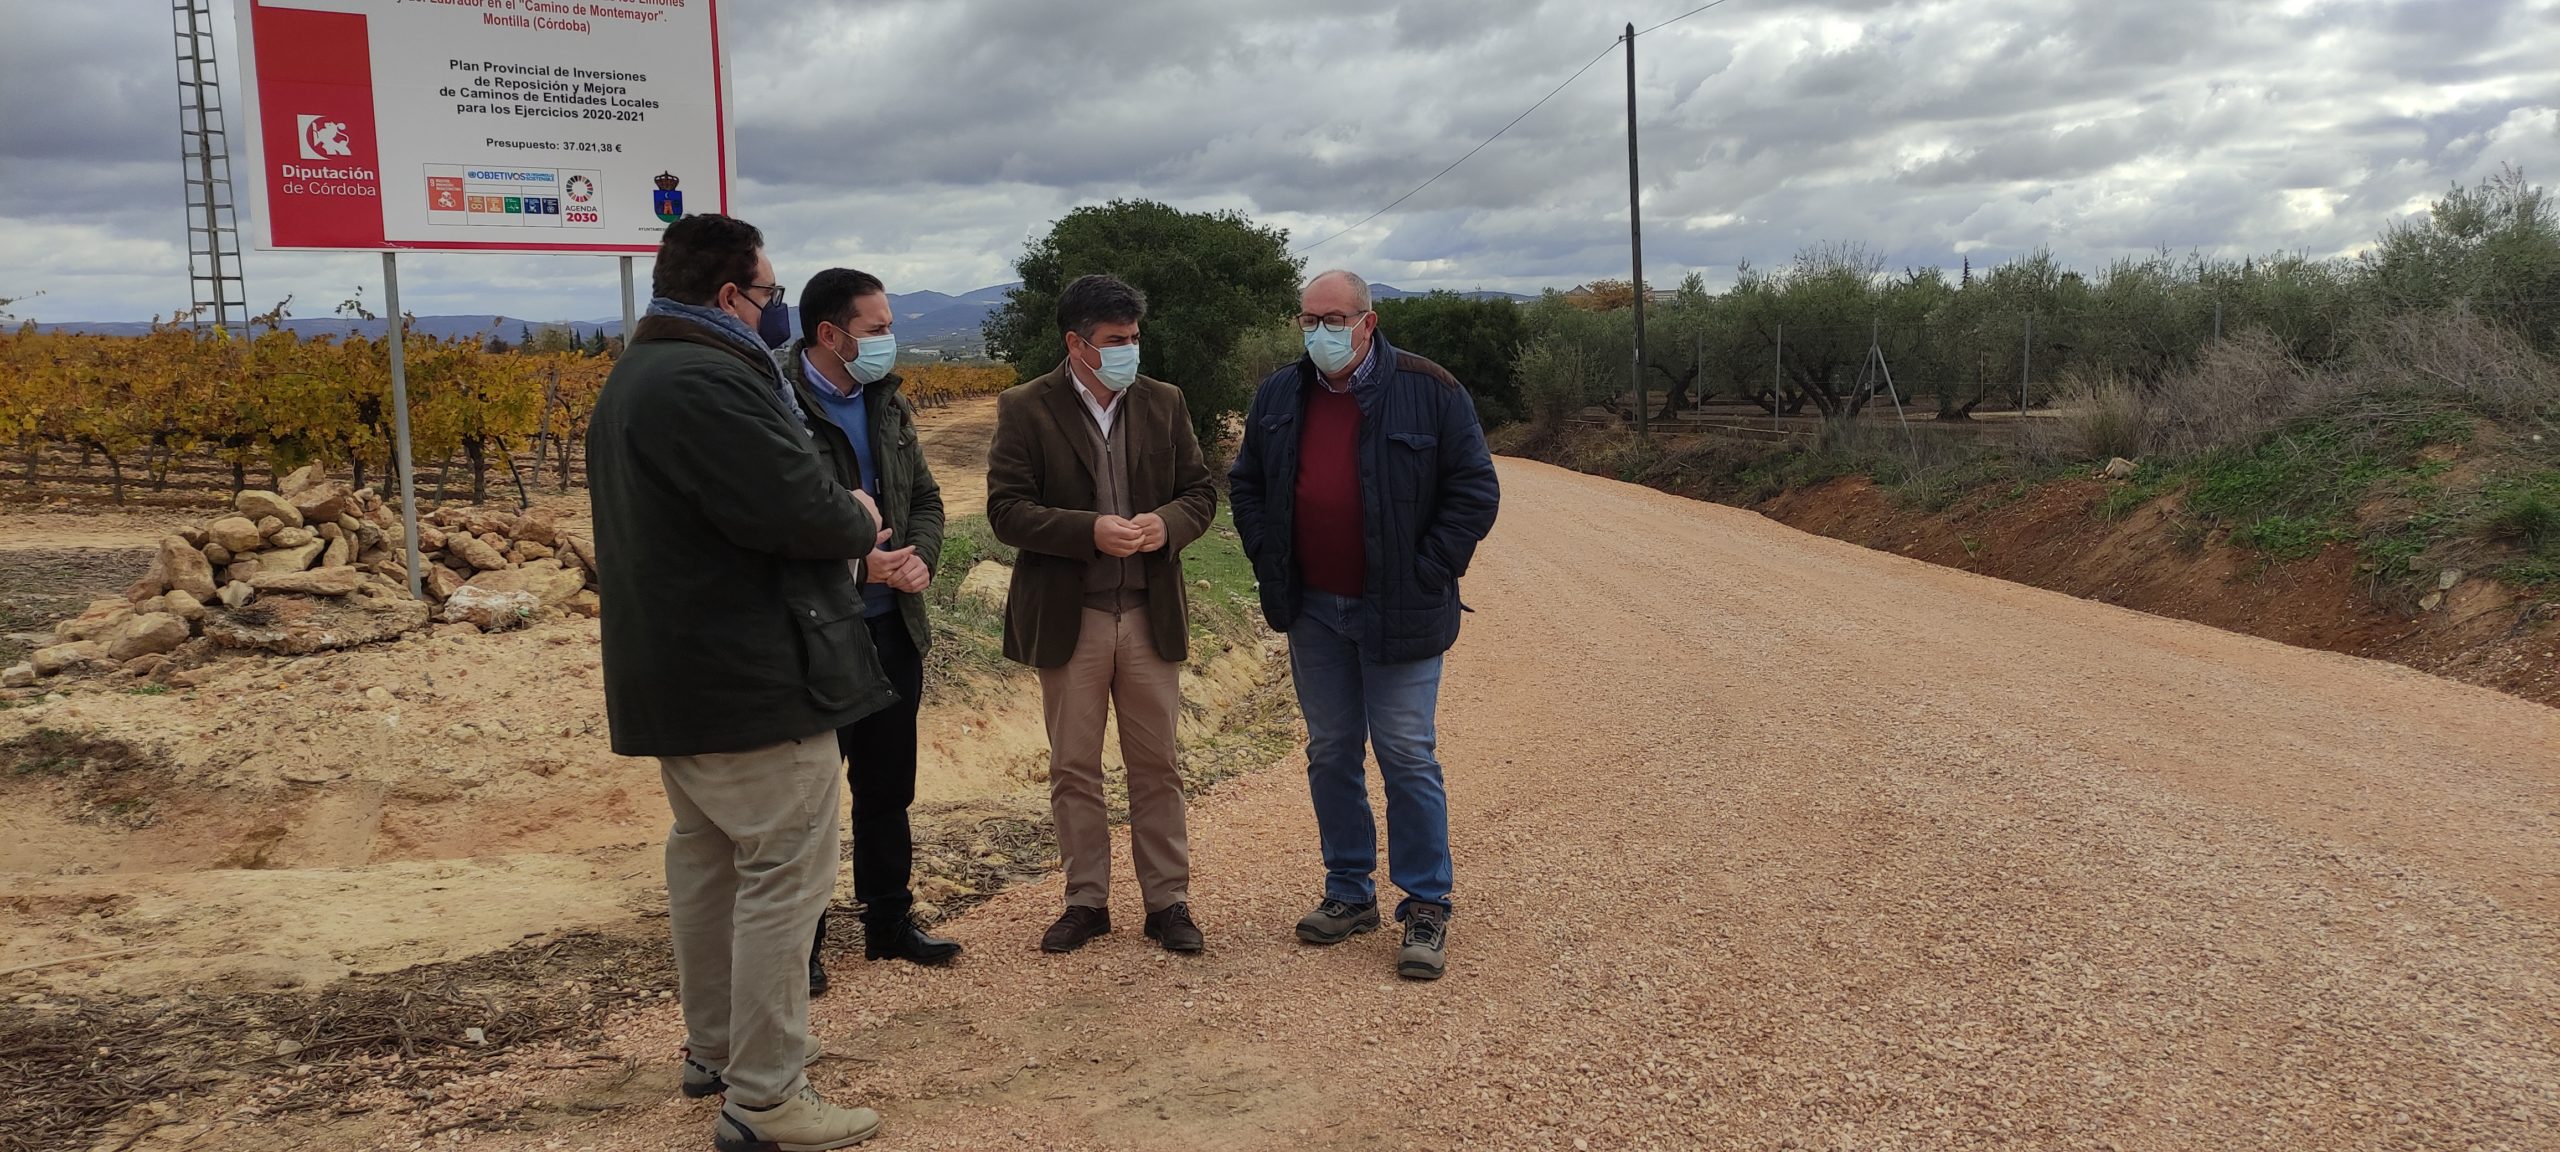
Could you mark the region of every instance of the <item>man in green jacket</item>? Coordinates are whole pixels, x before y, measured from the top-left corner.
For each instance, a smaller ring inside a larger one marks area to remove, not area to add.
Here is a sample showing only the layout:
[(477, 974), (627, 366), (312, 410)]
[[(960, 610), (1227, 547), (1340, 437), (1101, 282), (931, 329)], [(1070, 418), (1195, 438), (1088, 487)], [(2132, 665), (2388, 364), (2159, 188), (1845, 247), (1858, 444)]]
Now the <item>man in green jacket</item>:
[(873, 552), (880, 518), (869, 495), (843, 486), (809, 438), (803, 408), (755, 330), (762, 312), (786, 306), (755, 227), (722, 215), (690, 216), (667, 228), (653, 273), (653, 299), (603, 389), (588, 432), (589, 479), (603, 599), (602, 656), (613, 751), (657, 758), (674, 821), (665, 853), (669, 908), (687, 1036), (682, 1088), (688, 1096), (726, 1095), (713, 1135), (718, 1148), (838, 1148), (869, 1138), (880, 1124), (872, 1109), (834, 1107), (819, 1097), (802, 1071), (819, 1050), (810, 1034), (803, 952), (833, 891), (842, 778), (834, 733), (895, 700), (863, 624), (861, 595), (847, 567)]
[[(866, 960), (900, 959), (927, 966), (947, 963), (962, 951), (959, 943), (926, 935), (911, 917), (912, 838), (908, 817), (917, 779), (918, 709), (931, 634), (922, 595), (932, 582), (943, 540), (943, 503), (914, 428), (914, 409), (899, 391), (893, 313), (882, 281), (864, 272), (835, 267), (814, 275), (801, 294), (802, 338), (783, 355), (815, 441), (841, 486), (871, 495), (885, 520), (878, 548), (852, 570), (861, 591), (866, 629), (898, 701), (836, 732), (854, 799), (852, 851), (855, 899), (862, 905)], [(823, 915), (810, 954), (810, 995), (823, 995), (828, 981), (820, 956), (826, 928)]]

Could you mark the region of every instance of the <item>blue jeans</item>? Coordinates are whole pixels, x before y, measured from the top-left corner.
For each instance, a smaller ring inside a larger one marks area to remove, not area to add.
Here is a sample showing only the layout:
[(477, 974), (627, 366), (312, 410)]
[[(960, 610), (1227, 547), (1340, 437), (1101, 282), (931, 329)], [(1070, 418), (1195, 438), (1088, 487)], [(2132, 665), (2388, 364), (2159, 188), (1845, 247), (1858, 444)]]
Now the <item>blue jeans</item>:
[(1370, 611), (1365, 602), (1308, 588), (1299, 617), (1289, 631), (1292, 673), (1308, 732), (1309, 784), (1320, 835), (1327, 898), (1358, 904), (1375, 900), (1376, 828), (1365, 785), (1366, 746), (1374, 746), (1386, 794), (1391, 879), (1407, 894), (1396, 913), (1401, 920), (1416, 902), (1450, 907), (1452, 876), (1446, 798), (1436, 751), (1436, 699), (1442, 673), (1442, 657), (1397, 664), (1379, 664), (1359, 643)]

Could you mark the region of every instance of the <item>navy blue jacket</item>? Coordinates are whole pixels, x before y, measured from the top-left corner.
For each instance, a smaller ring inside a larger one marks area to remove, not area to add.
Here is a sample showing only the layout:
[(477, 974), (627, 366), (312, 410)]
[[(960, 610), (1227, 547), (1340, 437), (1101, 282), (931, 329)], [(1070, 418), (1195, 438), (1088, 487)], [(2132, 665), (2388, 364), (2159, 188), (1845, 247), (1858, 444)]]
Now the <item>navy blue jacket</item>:
[[(1362, 415), (1358, 448), (1366, 566), (1366, 594), (1378, 634), (1358, 639), (1382, 663), (1402, 663), (1438, 656), (1454, 645), (1460, 626), (1459, 584), (1479, 543), (1494, 526), (1499, 500), (1498, 481), (1470, 395), (1445, 369), (1417, 355), (1397, 352), (1381, 335), (1372, 340), (1380, 362), (1371, 384), (1354, 392)], [(1300, 423), (1309, 389), (1321, 386), (1314, 363), (1304, 357), (1261, 383), (1246, 415), (1243, 438), (1229, 476), (1234, 521), (1257, 578), (1264, 613), (1273, 629), (1287, 631), (1299, 614), (1304, 587), (1294, 555)]]

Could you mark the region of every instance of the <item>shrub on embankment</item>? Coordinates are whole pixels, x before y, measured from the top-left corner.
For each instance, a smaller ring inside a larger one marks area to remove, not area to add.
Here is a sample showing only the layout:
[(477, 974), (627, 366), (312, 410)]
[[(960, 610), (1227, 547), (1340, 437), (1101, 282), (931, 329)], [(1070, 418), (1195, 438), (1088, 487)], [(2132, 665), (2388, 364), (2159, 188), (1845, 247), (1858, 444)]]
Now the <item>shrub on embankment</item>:
[(2211, 349), (2198, 365), (2147, 388), (2116, 378), (2080, 382), (2080, 401), (2022, 447), (2029, 460), (2070, 465), (2118, 457), (2140, 462), (2092, 511), (2111, 520), (2164, 500), (2200, 535), (2217, 533), (2279, 561), (2306, 558), (2334, 544), (2355, 546), (2377, 590), (2413, 590), (2420, 597), (2449, 571), (2484, 574), (2523, 588), (2560, 591), (2560, 367), (2516, 333), (2466, 313), (2390, 317), (2359, 336), (2349, 356), (2324, 366), (2299, 363), (2263, 335), (2248, 335)]
[(2059, 412), (2007, 446), (1909, 434), (1881, 422), (1839, 423), (1805, 445), (1760, 444), (1711, 437), (1639, 443), (1619, 430), (1517, 428), (1496, 433), (1497, 449), (1707, 499), (1753, 506), (1845, 476), (1868, 476), (1914, 518), (1968, 500), (1990, 515), (2051, 482), (2082, 484), (2122, 460), (2087, 504), (2093, 519), (2119, 522), (2156, 507), (2188, 548), (2217, 542), (2256, 553), (2268, 564), (2307, 559), (2333, 546), (2351, 548), (2376, 598), (2423, 606), (2450, 573), (2491, 577), (2536, 597), (2560, 595), (2560, 366), (2513, 333), (2465, 312), (2394, 317), (2359, 335), (2349, 354), (2326, 364), (2301, 363), (2263, 333), (2243, 333), (2208, 349), (2197, 364), (2149, 384), (2117, 377), (2075, 380)]

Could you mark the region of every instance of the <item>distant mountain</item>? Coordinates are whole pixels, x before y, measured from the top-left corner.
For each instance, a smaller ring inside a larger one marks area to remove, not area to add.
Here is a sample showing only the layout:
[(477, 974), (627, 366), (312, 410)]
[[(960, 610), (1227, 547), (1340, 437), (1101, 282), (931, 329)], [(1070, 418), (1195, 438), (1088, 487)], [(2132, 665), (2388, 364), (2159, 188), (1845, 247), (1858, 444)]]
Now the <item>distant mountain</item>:
[(983, 322), (1001, 307), (1009, 292), (1020, 285), (1015, 282), (985, 287), (957, 296), (931, 291), (890, 294), (900, 345), (905, 348), (934, 348), (949, 356), (976, 355), (983, 347)]

